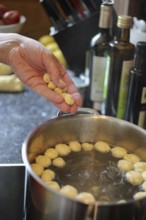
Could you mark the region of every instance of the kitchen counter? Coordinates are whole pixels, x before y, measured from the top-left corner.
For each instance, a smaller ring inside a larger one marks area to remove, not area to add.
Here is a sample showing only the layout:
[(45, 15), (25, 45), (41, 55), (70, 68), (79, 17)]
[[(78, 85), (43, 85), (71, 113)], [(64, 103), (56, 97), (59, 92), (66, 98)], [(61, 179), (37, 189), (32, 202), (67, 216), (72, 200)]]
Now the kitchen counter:
[(22, 144), (29, 132), (39, 124), (46, 120), (56, 117), (58, 109), (55, 107), (44, 98), (39, 96), (35, 93), (31, 91), (27, 88), (25, 88), (24, 92), (18, 93), (0, 93), (0, 163), (22, 163), (22, 159), (21, 152)]

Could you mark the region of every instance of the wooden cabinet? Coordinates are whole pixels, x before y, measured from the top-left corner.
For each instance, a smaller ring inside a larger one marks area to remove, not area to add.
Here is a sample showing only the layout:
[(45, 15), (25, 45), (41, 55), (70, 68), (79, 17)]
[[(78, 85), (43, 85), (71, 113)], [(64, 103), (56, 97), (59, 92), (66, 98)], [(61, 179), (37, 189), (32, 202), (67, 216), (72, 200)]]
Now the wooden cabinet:
[(138, 19), (142, 19), (146, 21), (146, 1), (144, 0), (130, 0), (129, 2), (129, 6), (128, 13), (129, 15), (137, 17)]
[(37, 39), (43, 35), (46, 34), (48, 34), (50, 30), (50, 22), (44, 10), (39, 2), (39, 0), (0, 0), (0, 4), (3, 3), (7, 5), (10, 9), (14, 9), (19, 10), (25, 17), (26, 15), (27, 20), (23, 28), (20, 33), (24, 35), (32, 38)]

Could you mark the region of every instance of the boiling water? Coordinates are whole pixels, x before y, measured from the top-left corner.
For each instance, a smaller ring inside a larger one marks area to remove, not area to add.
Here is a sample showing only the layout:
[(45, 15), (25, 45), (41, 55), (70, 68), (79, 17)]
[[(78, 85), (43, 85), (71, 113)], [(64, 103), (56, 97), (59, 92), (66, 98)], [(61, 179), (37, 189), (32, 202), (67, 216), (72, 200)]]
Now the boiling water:
[(123, 173), (117, 168), (117, 164), (119, 159), (114, 158), (110, 153), (103, 154), (96, 151), (97, 150), (93, 150), (89, 152), (83, 151), (76, 153), (72, 153), (63, 158), (66, 162), (65, 167), (61, 168), (57, 168), (53, 166), (49, 168), (55, 171), (56, 175), (55, 181), (59, 183), (60, 186), (69, 185), (75, 186), (78, 192), (89, 192), (93, 194), (96, 200), (101, 201), (111, 201), (128, 200), (132, 199), (134, 194), (139, 191), (139, 186), (133, 186), (126, 181)]

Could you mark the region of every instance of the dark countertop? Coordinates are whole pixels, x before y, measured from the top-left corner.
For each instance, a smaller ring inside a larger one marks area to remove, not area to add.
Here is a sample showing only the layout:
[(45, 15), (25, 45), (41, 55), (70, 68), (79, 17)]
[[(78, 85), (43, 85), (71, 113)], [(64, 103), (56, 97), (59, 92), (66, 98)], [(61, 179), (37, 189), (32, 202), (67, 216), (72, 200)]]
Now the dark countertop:
[(18, 93), (0, 93), (0, 163), (22, 163), (22, 159), (21, 152), (22, 144), (29, 132), (39, 124), (46, 120), (56, 117), (58, 109), (42, 97), (39, 96), (35, 93), (26, 88), (24, 92)]

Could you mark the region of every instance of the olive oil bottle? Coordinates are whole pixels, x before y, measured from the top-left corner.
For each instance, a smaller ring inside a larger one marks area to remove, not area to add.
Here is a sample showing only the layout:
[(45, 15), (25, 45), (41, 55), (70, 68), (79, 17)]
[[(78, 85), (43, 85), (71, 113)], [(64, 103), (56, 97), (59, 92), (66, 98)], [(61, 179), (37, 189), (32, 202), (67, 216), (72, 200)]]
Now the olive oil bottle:
[(131, 43), (129, 42), (130, 36), (130, 28), (132, 27), (133, 23), (133, 19), (131, 16), (127, 16), (123, 15), (124, 16), (118, 16), (117, 25), (117, 34), (114, 40), (110, 43), (110, 47), (109, 49), (110, 53), (109, 58), (110, 59), (109, 72), (108, 85), (107, 92), (105, 100), (105, 114), (108, 115), (119, 118), (124, 119), (125, 119), (126, 102), (127, 98), (128, 86), (128, 81), (130, 69), (133, 67), (134, 59), (135, 46)]
[(127, 102), (126, 115), (126, 120), (135, 124), (141, 127), (146, 129), (146, 42), (138, 42), (136, 46), (135, 55), (135, 63), (133, 68), (131, 69), (130, 74), (128, 94)]
[(85, 106), (90, 107), (95, 109), (99, 112), (101, 113), (101, 107), (103, 96), (103, 89), (105, 74), (107, 62), (107, 58), (109, 43), (112, 39), (112, 27), (113, 7), (113, 1), (103, 1), (103, 2), (100, 7), (100, 12), (99, 23), (98, 28), (99, 26), (99, 31), (97, 35), (96, 35), (91, 39), (89, 53), (88, 55), (89, 57), (88, 67), (89, 73), (90, 84), (86, 92), (86, 98), (87, 102)]

